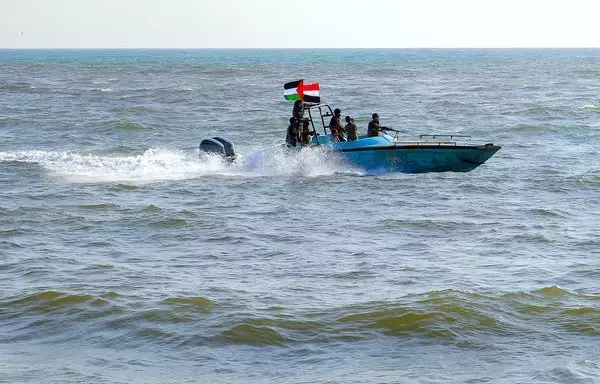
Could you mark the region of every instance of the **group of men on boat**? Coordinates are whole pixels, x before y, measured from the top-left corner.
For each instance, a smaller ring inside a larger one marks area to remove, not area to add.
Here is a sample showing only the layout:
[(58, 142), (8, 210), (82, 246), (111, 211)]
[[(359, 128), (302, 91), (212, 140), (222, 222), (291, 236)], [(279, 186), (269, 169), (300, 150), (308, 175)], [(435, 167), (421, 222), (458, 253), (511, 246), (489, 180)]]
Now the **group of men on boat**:
[(292, 116), (289, 121), (290, 125), (288, 126), (286, 138), (286, 143), (288, 147), (295, 147), (299, 144), (302, 146), (310, 146), (312, 141), (312, 137), (310, 129), (310, 121), (308, 118), (304, 118), (303, 104), (301, 100), (296, 100), (293, 107)]
[[(304, 117), (304, 108), (302, 100), (296, 100), (293, 107), (292, 116), (289, 121), (286, 138), (286, 143), (288, 147), (305, 146), (310, 146), (312, 141), (312, 134), (310, 130), (310, 120)], [(355, 123), (355, 119), (348, 114), (345, 118), (346, 124), (342, 126), (342, 114), (340, 108), (335, 108), (328, 127), (331, 133), (332, 141), (339, 142), (353, 141), (358, 140), (358, 129)], [(372, 119), (368, 125), (367, 137), (372, 137), (381, 135), (386, 127), (382, 127), (379, 120), (379, 115), (373, 112)]]

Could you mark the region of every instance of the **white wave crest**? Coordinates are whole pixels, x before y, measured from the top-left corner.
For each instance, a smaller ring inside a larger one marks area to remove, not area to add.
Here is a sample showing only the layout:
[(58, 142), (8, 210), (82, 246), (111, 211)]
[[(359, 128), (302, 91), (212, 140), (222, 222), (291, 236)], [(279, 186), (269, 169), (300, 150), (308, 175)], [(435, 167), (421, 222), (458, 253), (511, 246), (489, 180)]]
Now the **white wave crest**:
[(51, 175), (73, 183), (120, 183), (132, 185), (142, 185), (160, 181), (195, 179), (210, 176), (244, 177), (289, 176), (313, 177), (340, 173), (360, 173), (325, 151), (312, 149), (304, 149), (298, 152), (289, 151), (285, 148), (272, 148), (259, 150), (245, 156), (241, 155), (234, 163), (229, 164), (218, 156), (210, 155), (198, 156), (198, 152), (158, 148), (150, 149), (139, 155), (99, 155), (74, 152), (56, 152), (35, 150), (16, 152), (0, 152), (0, 162), (37, 163)]
[(100, 92), (114, 92), (114, 90), (110, 88), (94, 88), (93, 91)]

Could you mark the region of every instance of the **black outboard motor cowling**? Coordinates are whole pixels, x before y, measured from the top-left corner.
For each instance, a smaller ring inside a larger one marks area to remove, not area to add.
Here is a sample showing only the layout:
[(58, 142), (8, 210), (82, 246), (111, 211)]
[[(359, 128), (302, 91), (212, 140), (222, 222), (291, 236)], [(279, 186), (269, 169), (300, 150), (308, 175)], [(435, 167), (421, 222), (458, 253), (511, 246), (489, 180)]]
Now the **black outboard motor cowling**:
[(231, 157), (235, 158), (236, 157), (233, 144), (232, 142), (226, 139), (219, 137), (213, 137), (213, 140), (215, 140), (221, 143), (225, 149), (226, 157)]
[(231, 161), (235, 160), (236, 157), (233, 144), (229, 140), (219, 137), (212, 137), (214, 138), (203, 139), (199, 146), (200, 154), (205, 153), (213, 154), (217, 154), (227, 160)]

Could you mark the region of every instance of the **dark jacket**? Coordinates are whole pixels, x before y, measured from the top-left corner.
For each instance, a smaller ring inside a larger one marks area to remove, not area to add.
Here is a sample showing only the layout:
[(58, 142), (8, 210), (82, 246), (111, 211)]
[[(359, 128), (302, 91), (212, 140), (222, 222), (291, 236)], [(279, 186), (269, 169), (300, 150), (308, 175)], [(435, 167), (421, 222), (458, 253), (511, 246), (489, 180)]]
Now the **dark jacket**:
[(296, 146), (299, 139), (299, 132), (297, 128), (297, 124), (293, 124), (295, 125), (289, 125), (287, 130), (286, 139), (286, 143), (288, 147), (294, 147)]
[(373, 120), (369, 122), (368, 127), (368, 137), (370, 137), (379, 136), (381, 133), (381, 124)]

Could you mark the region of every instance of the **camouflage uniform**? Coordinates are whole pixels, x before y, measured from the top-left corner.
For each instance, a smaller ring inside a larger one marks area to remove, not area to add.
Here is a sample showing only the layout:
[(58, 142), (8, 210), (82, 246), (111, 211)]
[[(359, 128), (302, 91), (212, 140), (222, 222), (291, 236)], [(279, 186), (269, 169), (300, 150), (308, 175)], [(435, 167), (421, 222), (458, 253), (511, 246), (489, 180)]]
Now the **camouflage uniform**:
[(301, 141), (303, 146), (310, 146), (311, 144), (312, 138), (310, 130), (310, 126), (308, 118), (303, 121), (303, 126), (301, 134)]
[(298, 122), (301, 122), (303, 119), (303, 104), (301, 100), (296, 100), (298, 101), (295, 101), (293, 108), (292, 116), (296, 118)]
[(286, 137), (286, 143), (288, 147), (296, 147), (299, 137), (299, 130), (298, 128), (299, 124), (297, 120), (298, 119), (292, 118), (290, 120), (290, 124), (288, 127)]
[(339, 117), (333, 116), (330, 121), (329, 126), (330, 132), (331, 130), (332, 140), (335, 141), (345, 141), (342, 134), (343, 128), (341, 122), (341, 118)]
[(358, 135), (357, 128), (356, 124), (354, 122), (350, 121), (347, 125), (346, 123), (345, 129), (347, 136), (348, 141), (354, 141), (358, 139)]

